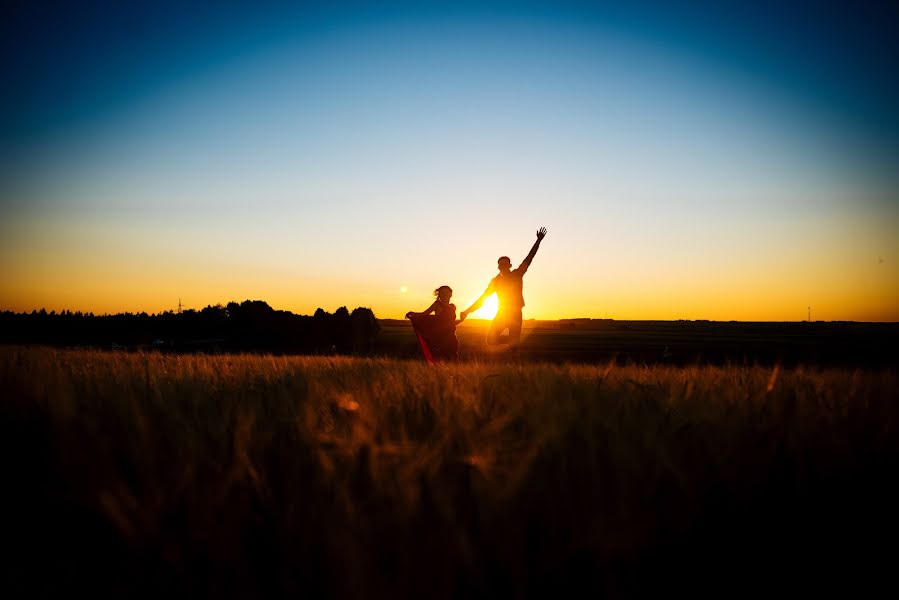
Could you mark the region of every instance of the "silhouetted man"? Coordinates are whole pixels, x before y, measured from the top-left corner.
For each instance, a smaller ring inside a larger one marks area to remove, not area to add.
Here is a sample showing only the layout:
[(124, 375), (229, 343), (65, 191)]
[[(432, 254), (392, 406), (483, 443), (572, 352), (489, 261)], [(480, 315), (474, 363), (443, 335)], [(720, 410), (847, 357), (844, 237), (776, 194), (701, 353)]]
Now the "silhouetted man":
[[(498, 259), (499, 274), (491, 280), (485, 292), (466, 310), (460, 314), (460, 319), (464, 320), (470, 313), (478, 309), (491, 294), (496, 293), (498, 301), (498, 311), (489, 328), (487, 335), (487, 345), (491, 346), (501, 343), (508, 343), (511, 350), (516, 350), (520, 340), (522, 325), (522, 309), (525, 304), (523, 296), (523, 276), (527, 271), (541, 243), (547, 232), (544, 226), (536, 232), (537, 239), (527, 256), (516, 270), (512, 270), (512, 264), (509, 257), (503, 256)], [(509, 333), (507, 339), (501, 339), (501, 335), (507, 328)]]

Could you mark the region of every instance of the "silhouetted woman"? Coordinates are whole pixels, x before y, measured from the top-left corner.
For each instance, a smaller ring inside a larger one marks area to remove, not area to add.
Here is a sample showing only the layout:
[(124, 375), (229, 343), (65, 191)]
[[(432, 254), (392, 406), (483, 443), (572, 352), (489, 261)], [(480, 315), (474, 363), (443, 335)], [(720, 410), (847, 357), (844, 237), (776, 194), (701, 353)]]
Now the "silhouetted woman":
[(426, 360), (430, 363), (434, 362), (458, 359), (458, 340), (455, 334), (456, 325), (461, 321), (456, 321), (456, 306), (449, 302), (452, 296), (452, 289), (445, 285), (438, 288), (433, 292), (437, 299), (425, 311), (418, 313), (410, 311), (405, 316), (410, 319)]

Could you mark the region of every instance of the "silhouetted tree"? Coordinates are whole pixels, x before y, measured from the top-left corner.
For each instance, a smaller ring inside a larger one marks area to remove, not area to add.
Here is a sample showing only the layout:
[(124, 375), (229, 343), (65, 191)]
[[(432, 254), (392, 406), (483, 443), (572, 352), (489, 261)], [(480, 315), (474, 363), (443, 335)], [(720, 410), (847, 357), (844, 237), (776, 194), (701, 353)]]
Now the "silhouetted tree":
[(351, 313), (352, 333), (352, 352), (355, 354), (371, 354), (373, 347), (374, 340), (380, 330), (380, 326), (377, 321), (372, 310), (369, 308), (358, 307)]
[(241, 303), (232, 302), (207, 306), (200, 310), (188, 309), (180, 313), (168, 310), (152, 315), (145, 312), (96, 316), (92, 313), (72, 312), (68, 310), (47, 313), (46, 309), (19, 314), (8, 311), (0, 312), (0, 342), (112, 347), (151, 348), (166, 351), (257, 351), (281, 353), (299, 353), (368, 352), (379, 328), (370, 310), (358, 308), (351, 314), (344, 305), (331, 314), (319, 308), (313, 316), (296, 315), (288, 311), (275, 310), (264, 301), (247, 300)]

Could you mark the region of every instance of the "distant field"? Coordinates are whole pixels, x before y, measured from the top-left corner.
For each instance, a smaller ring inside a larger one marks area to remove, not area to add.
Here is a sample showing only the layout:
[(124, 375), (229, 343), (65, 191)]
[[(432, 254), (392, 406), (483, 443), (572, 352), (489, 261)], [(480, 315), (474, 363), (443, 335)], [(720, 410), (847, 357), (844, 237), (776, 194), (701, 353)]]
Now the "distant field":
[(429, 366), (419, 360), (125, 353), (2, 347), (0, 353), (4, 495), (4, 542), (14, 551), (4, 564), (9, 597), (52, 595), (239, 597), (302, 596), (347, 598), (570, 597), (583, 585), (582, 595), (614, 597), (800, 595), (842, 591), (851, 596), (894, 593), (899, 459), (899, 383), (893, 370), (744, 367), (463, 363)]
[[(558, 362), (603, 362), (614, 359), (621, 363), (682, 365), (709, 364), (815, 365), (857, 367), (899, 367), (899, 323), (758, 323), (691, 321), (618, 321), (581, 319), (564, 321), (525, 321), (520, 356), (526, 360)], [(421, 355), (408, 321), (381, 320), (381, 330), (375, 344), (375, 351), (383, 355), (412, 358)], [(484, 342), (488, 321), (470, 320), (457, 327), (462, 359), (503, 360), (502, 355), (490, 352)]]

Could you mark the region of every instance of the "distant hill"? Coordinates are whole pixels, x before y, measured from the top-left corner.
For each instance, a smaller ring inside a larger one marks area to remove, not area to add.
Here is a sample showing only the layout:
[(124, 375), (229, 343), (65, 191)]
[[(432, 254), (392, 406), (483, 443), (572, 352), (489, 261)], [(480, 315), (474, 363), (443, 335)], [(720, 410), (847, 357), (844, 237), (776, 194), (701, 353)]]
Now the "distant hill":
[[(806, 365), (888, 368), (899, 367), (899, 347), (894, 343), (899, 337), (899, 323), (829, 322), (749, 322), (694, 320), (663, 321), (659, 320), (626, 321), (586, 318), (582, 319), (525, 320), (519, 357), (531, 361), (572, 362), (589, 363), (615, 361), (623, 363), (683, 365), (690, 364), (727, 364)], [(381, 330), (375, 345), (377, 354), (415, 358), (420, 354), (408, 320), (380, 320)], [(460, 356), (464, 359), (487, 361), (501, 357), (485, 345), (485, 336), (490, 321), (472, 319), (461, 323), (456, 332), (460, 342)]]

